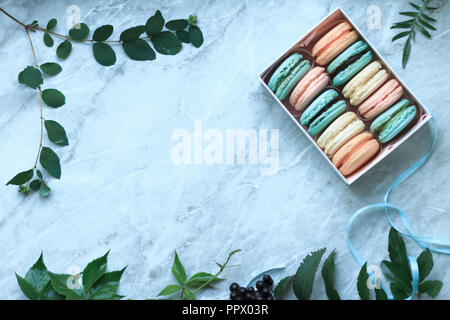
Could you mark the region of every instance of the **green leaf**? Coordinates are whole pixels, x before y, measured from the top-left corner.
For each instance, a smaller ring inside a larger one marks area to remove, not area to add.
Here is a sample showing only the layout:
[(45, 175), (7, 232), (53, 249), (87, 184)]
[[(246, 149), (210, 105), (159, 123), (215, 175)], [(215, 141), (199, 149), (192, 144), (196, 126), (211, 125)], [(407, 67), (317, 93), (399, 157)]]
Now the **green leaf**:
[(57, 155), (53, 150), (47, 147), (42, 147), (42, 148), (40, 156), (40, 162), (42, 167), (52, 176), (58, 179), (60, 179), (61, 173), (61, 169), (59, 157)]
[(430, 273), (434, 265), (434, 264), (431, 252), (428, 248), (421, 253), (417, 259), (418, 266), (419, 270), (419, 282), (422, 282)]
[(37, 300), (38, 298), (38, 294), (35, 288), (27, 281), (16, 273), (16, 278), (20, 288), (27, 298), (31, 300)]
[(52, 62), (48, 62), (41, 65), (40, 64), (40, 69), (46, 74), (50, 76), (53, 76), (58, 74), (62, 71), (62, 67), (57, 63)]
[(43, 179), (43, 177), (42, 173), (38, 168), (36, 171), (37, 176), (41, 179)]
[(69, 40), (65, 40), (58, 46), (56, 52), (57, 56), (61, 59), (66, 59), (70, 54), (72, 49), (72, 45), (70, 41)]
[(192, 16), (191, 14), (187, 20), (190, 25), (195, 26), (197, 21), (197, 16), (193, 15)]
[(180, 285), (184, 286), (186, 283), (186, 273), (184, 268), (180, 260), (176, 251), (175, 252), (175, 256), (174, 261), (171, 268), (172, 272), (173, 275)]
[(416, 26), (418, 30), (428, 38), (430, 39), (431, 38), (431, 34), (423, 27), (419, 24), (417, 22)]
[(148, 19), (145, 26), (147, 35), (150, 36), (160, 33), (164, 25), (165, 20), (164, 19), (160, 11), (158, 9), (153, 16)]
[(432, 10), (436, 10), (439, 8), (435, 7), (427, 6), (425, 7), (427, 10), (434, 11)]
[(408, 16), (413, 17), (415, 17), (419, 14), (416, 12), (399, 12), (400, 15)]
[(201, 31), (197, 26), (192, 26), (192, 24), (189, 28), (189, 37), (191, 42), (194, 47), (198, 48), (203, 44), (204, 38), (203, 40), (203, 35)]
[(177, 292), (182, 289), (182, 287), (178, 285), (169, 285), (165, 287), (157, 296), (166, 296), (171, 295)]
[(403, 300), (407, 298), (408, 296), (408, 295), (404, 289), (402, 282), (392, 282), (390, 285), (390, 287), (392, 294), (396, 300)]
[(422, 12), (421, 15), (425, 20), (432, 22), (436, 22), (437, 20)]
[(409, 20), (401, 22), (396, 23), (392, 25), (390, 29), (394, 29), (403, 28), (410, 29), (412, 27), (412, 23), (416, 20), (413, 19), (411, 20)]
[(186, 31), (182, 30), (180, 31), (176, 31), (176, 35), (179, 40), (184, 43), (190, 43), (189, 33)]
[(335, 263), (334, 261), (335, 251), (334, 249), (325, 261), (322, 267), (321, 273), (325, 284), (326, 293), (330, 301), (331, 300), (340, 300), (340, 297), (334, 286), (335, 270)]
[(361, 300), (370, 300), (370, 292), (367, 283), (369, 276), (367, 272), (367, 261), (362, 267), (360, 270), (357, 280), (357, 290)]
[(419, 17), (418, 20), (419, 22), (427, 28), (428, 28), (432, 30), (436, 30), (436, 28), (423, 19)]
[(113, 26), (111, 25), (104, 25), (96, 29), (93, 35), (93, 40), (101, 42), (106, 40), (112, 35), (113, 31)]
[(44, 263), (43, 258), (42, 252), (40, 256), (35, 263), (27, 272), (25, 276), (25, 280), (34, 288), (38, 295), (38, 298), (46, 298), (41, 296), (50, 282), (50, 278), (48, 274), (48, 271)]
[(205, 272), (200, 272), (195, 274), (188, 279), (186, 283), (186, 286), (190, 288), (194, 288), (202, 285), (207, 282), (211, 280), (212, 281), (208, 283), (211, 284), (224, 280), (225, 279), (215, 277), (215, 276), (209, 273)]
[(405, 68), (409, 59), (411, 48), (411, 44), (410, 39), (412, 38), (408, 38), (406, 42), (403, 50), (402, 61), (402, 67)]
[(107, 267), (107, 257), (109, 253), (109, 249), (105, 255), (95, 259), (88, 264), (84, 269), (82, 275), (82, 279), (83, 289), (86, 295), (87, 294), (96, 281), (103, 275), (105, 274)]
[(26, 183), (31, 180), (34, 174), (34, 170), (32, 169), (30, 169), (30, 170), (22, 172), (19, 173), (15, 176), (9, 181), (8, 181), (6, 185), (21, 185)]
[(41, 181), (41, 186), (40, 184), (39, 194), (43, 197), (45, 198), (46, 197), (50, 194), (51, 190), (46, 183), (42, 180)]
[(406, 32), (402, 32), (398, 34), (392, 38), (392, 42), (393, 42), (403, 37), (410, 35), (411, 32), (409, 31), (404, 31)]
[(42, 98), (45, 103), (49, 106), (54, 108), (58, 108), (65, 104), (65, 97), (59, 90), (55, 89), (46, 89), (42, 91)]
[(137, 40), (129, 42), (125, 42), (123, 43), (123, 47), (125, 52), (131, 59), (139, 61), (152, 60), (156, 59), (156, 55), (154, 51), (146, 41), (142, 39), (137, 39)]
[(57, 23), (57, 20), (54, 18), (52, 18), (52, 19), (48, 21), (47, 26), (47, 28), (45, 29), (52, 30), (56, 27)]
[(84, 23), (79, 23), (75, 25), (69, 30), (69, 34), (72, 39), (75, 40), (79, 41), (85, 39), (88, 35), (90, 31), (88, 26)]
[(391, 273), (394, 277), (394, 281), (398, 281), (402, 283), (403, 283), (406, 293), (410, 293), (412, 289), (410, 275), (409, 277), (409, 273), (406, 273), (403, 268), (401, 268), (397, 265), (392, 263), (392, 262), (384, 260), (382, 263)]
[(111, 46), (105, 43), (100, 42), (98, 43), (94, 43), (93, 46), (93, 53), (95, 58), (98, 63), (104, 66), (110, 66), (115, 64), (116, 60), (116, 56), (114, 51)]
[(66, 297), (67, 300), (80, 300), (84, 298), (83, 292), (77, 285), (74, 281), (76, 280), (76, 276), (67, 274), (56, 274), (49, 272), (49, 275), (51, 280), (51, 284), (54, 290), (58, 293)]
[(418, 10), (421, 10), (420, 6), (416, 5), (415, 3), (409, 2), (409, 4), (413, 7)]
[(156, 51), (162, 54), (167, 55), (174, 55), (178, 53), (182, 49), (182, 45), (180, 40), (171, 32), (167, 31), (165, 31), (152, 36), (151, 40), (153, 44)]
[(274, 294), (277, 299), (281, 298), (283, 294), (287, 289), (292, 282), (294, 277), (292, 276), (288, 276), (279, 281), (277, 285), (274, 290)]
[(133, 41), (137, 39), (141, 36), (141, 34), (145, 32), (145, 26), (139, 25), (141, 26), (138, 26), (127, 29), (121, 33), (120, 38), (120, 40), (124, 42), (128, 42)]
[(436, 280), (429, 280), (425, 281), (419, 285), (419, 292), (422, 294), (426, 294), (433, 298), (435, 298), (439, 293), (443, 285), (444, 284), (440, 281)]
[(31, 181), (29, 185), (30, 188), (34, 191), (35, 191), (39, 190), (41, 185), (41, 181), (37, 179), (36, 179), (32, 181)]
[(196, 296), (195, 296), (194, 292), (187, 288), (184, 288), (183, 293), (183, 297), (187, 300), (196, 300)]
[(185, 29), (188, 25), (188, 21), (185, 19), (175, 19), (177, 20), (173, 20), (169, 21), (165, 24), (166, 28), (170, 30), (177, 31)]
[(49, 33), (45, 32), (43, 38), (44, 44), (48, 47), (52, 47), (54, 45), (54, 41), (52, 37), (51, 37)]
[(376, 300), (388, 300), (388, 297), (386, 293), (383, 289), (376, 289), (375, 287), (375, 292)]
[(393, 228), (391, 228), (389, 234), (389, 240), (388, 249), (389, 255), (391, 262), (400, 268), (408, 275), (408, 279), (411, 280), (411, 277), (405, 244), (399, 233)]
[(322, 257), (326, 250), (326, 247), (321, 249), (313, 252), (306, 256), (303, 260), (298, 268), (293, 280), (293, 287), (294, 293), (298, 299), (303, 300), (308, 300), (312, 293), (315, 275)]
[(126, 268), (126, 267), (121, 270), (111, 272), (107, 272), (96, 281), (91, 291), (89, 298), (92, 300), (106, 300), (113, 299), (119, 286), (122, 275)]
[(25, 84), (31, 88), (35, 89), (40, 86), (43, 82), (42, 74), (41, 74), (40, 70), (34, 67), (30, 66), (28, 66), (20, 73), (18, 79), (19, 79), (19, 83)]
[(49, 140), (57, 145), (61, 146), (65, 146), (69, 145), (68, 139), (64, 128), (58, 122), (51, 120), (45, 120), (44, 123), (45, 127), (47, 131)]

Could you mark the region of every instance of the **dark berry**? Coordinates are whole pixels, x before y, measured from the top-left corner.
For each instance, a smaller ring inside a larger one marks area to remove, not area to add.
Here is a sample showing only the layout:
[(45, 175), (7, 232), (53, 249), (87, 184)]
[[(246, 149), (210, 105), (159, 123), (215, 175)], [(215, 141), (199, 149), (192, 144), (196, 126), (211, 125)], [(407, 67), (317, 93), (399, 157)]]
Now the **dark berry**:
[(273, 284), (273, 280), (270, 275), (264, 275), (263, 278), (263, 282), (267, 284), (269, 286), (271, 286)]
[(239, 296), (237, 292), (236, 291), (232, 291), (230, 294), (230, 300), (236, 300)]
[(247, 300), (253, 300), (253, 294), (252, 293), (248, 293), (247, 291), (245, 298)]
[(261, 295), (266, 298), (267, 297), (270, 295), (270, 292), (268, 288), (263, 288), (261, 291)]
[(232, 283), (230, 286), (230, 291), (238, 291), (239, 287), (239, 284), (235, 283)]
[(248, 293), (254, 293), (255, 291), (254, 287), (249, 287), (246, 289)]
[(268, 300), (275, 300), (273, 296), (271, 295), (270, 295), (265, 299)]
[(259, 297), (263, 297), (262, 296), (261, 292), (257, 291), (254, 293), (254, 297), (255, 299)]
[(244, 287), (240, 287), (238, 291), (240, 296), (245, 297), (245, 296), (247, 292), (246, 288)]
[(262, 281), (257, 281), (256, 284), (256, 288), (259, 290), (261, 290), (266, 287), (266, 284)]
[(258, 301), (264, 300), (265, 299), (261, 296), (259, 296), (254, 299)]

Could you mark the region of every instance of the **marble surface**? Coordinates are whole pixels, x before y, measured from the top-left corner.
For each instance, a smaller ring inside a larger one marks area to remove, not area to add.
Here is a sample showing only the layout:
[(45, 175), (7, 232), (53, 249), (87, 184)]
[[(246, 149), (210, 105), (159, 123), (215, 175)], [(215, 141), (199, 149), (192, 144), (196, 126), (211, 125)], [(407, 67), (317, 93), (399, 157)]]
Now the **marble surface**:
[[(115, 25), (114, 38), (118, 38), (121, 30), (145, 21), (159, 8), (168, 19), (197, 14), (206, 41), (200, 50), (187, 45), (178, 56), (160, 56), (153, 62), (136, 62), (127, 58), (120, 47), (116, 48), (117, 64), (107, 69), (94, 62), (90, 45), (76, 43), (69, 59), (60, 62), (64, 71), (56, 77), (45, 79), (45, 86), (59, 88), (66, 96), (66, 105), (58, 110), (44, 108), (45, 117), (59, 121), (67, 130), (71, 146), (56, 149), (62, 161), (61, 181), (50, 179), (49, 184), (53, 191), (47, 200), (36, 195), (24, 197), (13, 187), (2, 187), (0, 194), (0, 299), (24, 299), (13, 272), (23, 275), (43, 250), (47, 266), (54, 272), (66, 272), (70, 266), (81, 266), (110, 249), (109, 270), (128, 265), (119, 292), (132, 299), (153, 298), (165, 285), (173, 281), (170, 268), (175, 248), (189, 272), (216, 271), (215, 261), (222, 262), (232, 249), (242, 248), (230, 263), (241, 266), (227, 269), (224, 275), (228, 280), (201, 294), (202, 298), (226, 298), (231, 280), (244, 284), (259, 272), (274, 267), (287, 266), (286, 274), (292, 273), (306, 253), (321, 247), (337, 250), (337, 288), (343, 298), (357, 298), (356, 283), (358, 269), (345, 243), (345, 226), (351, 214), (363, 205), (382, 200), (382, 195), (395, 177), (423, 154), (430, 143), (430, 127), (426, 125), (386, 159), (350, 187), (345, 185), (259, 83), (256, 75), (337, 6), (344, 9), (392, 67), (436, 118), (439, 131), (437, 148), (427, 165), (394, 192), (392, 201), (406, 210), (418, 234), (450, 238), (450, 201), (446, 184), (450, 178), (449, 92), (450, 65), (446, 60), (450, 46), (450, 2), (436, 1), (441, 8), (435, 13), (438, 20), (433, 42), (418, 35), (406, 71), (401, 68), (402, 43), (390, 43), (394, 33), (388, 26), (402, 18), (396, 13), (408, 9), (406, 1), (335, 1), (258, 1), (106, 1), (78, 2), (82, 18), (92, 29), (106, 23)], [(16, 173), (32, 166), (39, 141), (39, 109), (37, 94), (17, 83), (17, 73), (33, 62), (26, 34), (19, 25), (0, 14), (1, 107), (0, 118), (0, 182), (5, 183)], [(175, 165), (171, 159), (173, 131), (181, 128), (192, 132), (195, 121), (200, 121), (204, 129), (279, 129), (279, 171), (272, 175), (261, 175), (263, 164)], [(353, 233), (356, 245), (370, 262), (376, 263), (386, 256), (388, 224), (380, 211), (358, 222)], [(39, 20), (42, 24), (56, 16), (59, 21), (58, 31), (66, 32), (67, 7), (74, 1), (50, 1), (0, 0), (0, 6), (25, 21)], [(431, 277), (445, 282), (440, 298), (450, 299), (450, 256), (434, 255), (435, 266)], [(55, 50), (43, 46), (41, 33), (32, 34), (39, 62), (56, 61)], [(366, 7), (379, 4), (382, 13), (380, 28), (368, 30)], [(325, 298), (322, 280), (317, 277), (312, 298)], [(406, 241), (410, 254), (416, 254), (420, 251), (415, 243)]]

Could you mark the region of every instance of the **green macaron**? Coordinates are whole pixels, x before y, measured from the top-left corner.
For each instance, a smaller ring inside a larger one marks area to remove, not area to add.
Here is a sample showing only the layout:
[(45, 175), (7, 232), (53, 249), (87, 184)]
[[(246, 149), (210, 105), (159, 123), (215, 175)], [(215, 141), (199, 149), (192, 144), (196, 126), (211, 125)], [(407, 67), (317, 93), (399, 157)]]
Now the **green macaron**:
[(338, 92), (333, 89), (328, 89), (317, 97), (305, 110), (300, 118), (300, 123), (305, 126), (309, 124), (316, 115), (334, 100), (338, 97)]
[(277, 97), (281, 100), (285, 99), (290, 92), (300, 79), (308, 72), (311, 67), (309, 60), (303, 59), (302, 55), (298, 53), (293, 53), (278, 67), (271, 77), (268, 83), (269, 88), (274, 92)]
[(347, 105), (344, 100), (340, 100), (331, 106), (326, 111), (321, 114), (311, 123), (309, 127), (308, 132), (311, 136), (315, 136), (322, 132), (326, 127), (346, 111)]
[(378, 134), (378, 138), (379, 142), (384, 143), (388, 142), (397, 136), (414, 118), (418, 109), (414, 106), (410, 106), (410, 102), (406, 99), (402, 99), (397, 103), (374, 120), (370, 128), (370, 131)]

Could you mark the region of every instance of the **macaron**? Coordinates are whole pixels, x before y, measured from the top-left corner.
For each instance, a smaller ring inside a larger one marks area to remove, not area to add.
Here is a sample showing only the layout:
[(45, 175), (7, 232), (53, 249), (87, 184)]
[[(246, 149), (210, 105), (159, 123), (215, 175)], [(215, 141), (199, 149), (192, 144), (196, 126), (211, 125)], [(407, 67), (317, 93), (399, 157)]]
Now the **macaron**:
[(375, 119), (370, 127), (370, 132), (378, 134), (378, 141), (382, 143), (388, 142), (397, 136), (414, 118), (416, 114), (417, 110), (415, 106), (411, 106), (409, 101), (406, 99), (402, 99), (397, 103), (389, 109), (383, 113)]
[(292, 106), (298, 111), (303, 110), (317, 95), (321, 91), (329, 84), (329, 75), (325, 72), (325, 68), (321, 67), (314, 67), (301, 79), (295, 87), (290, 96), (289, 101)]
[(285, 99), (292, 89), (303, 76), (308, 72), (311, 67), (309, 60), (303, 59), (302, 55), (298, 53), (294, 53), (286, 59), (283, 62), (275, 71), (271, 77), (268, 83), (269, 88), (274, 92), (276, 96), (281, 100)]
[(399, 84), (397, 80), (393, 79), (388, 81), (374, 93), (365, 101), (358, 107), (358, 112), (364, 119), (369, 120), (379, 115), (397, 101), (398, 101), (403, 94), (403, 87)]
[(332, 77), (332, 82), (334, 86), (339, 86), (345, 83), (350, 80), (353, 76), (364, 68), (372, 59), (373, 55), (366, 42), (362, 41), (359, 41), (353, 44), (331, 62), (327, 67), (327, 71)]
[(357, 40), (358, 35), (353, 29), (351, 25), (347, 22), (342, 22), (326, 34), (316, 43), (312, 49), (312, 54), (316, 59), (316, 63), (323, 66), (330, 62), (332, 60), (345, 49)]
[(332, 159), (332, 162), (341, 173), (342, 175), (347, 176), (353, 173), (375, 156), (380, 148), (380, 145), (374, 137), (372, 133), (366, 131), (357, 135), (344, 144), (335, 154)]
[(300, 123), (304, 126), (309, 126), (308, 132), (311, 136), (315, 136), (321, 132), (334, 120), (339, 116), (344, 113), (347, 107), (345, 101), (341, 100), (337, 101), (339, 96), (337, 91), (333, 89), (329, 89), (324, 92), (311, 103), (303, 113), (300, 119)]
[(361, 103), (374, 92), (387, 80), (388, 76), (387, 72), (378, 61), (374, 61), (368, 65), (346, 84), (342, 91), (345, 97), (350, 99), (350, 103), (355, 106)]
[(354, 112), (346, 112), (333, 121), (329, 127), (322, 133), (316, 143), (324, 150), (325, 154), (329, 156), (333, 156), (342, 145), (361, 132), (364, 131), (365, 127), (364, 123), (360, 120)]

